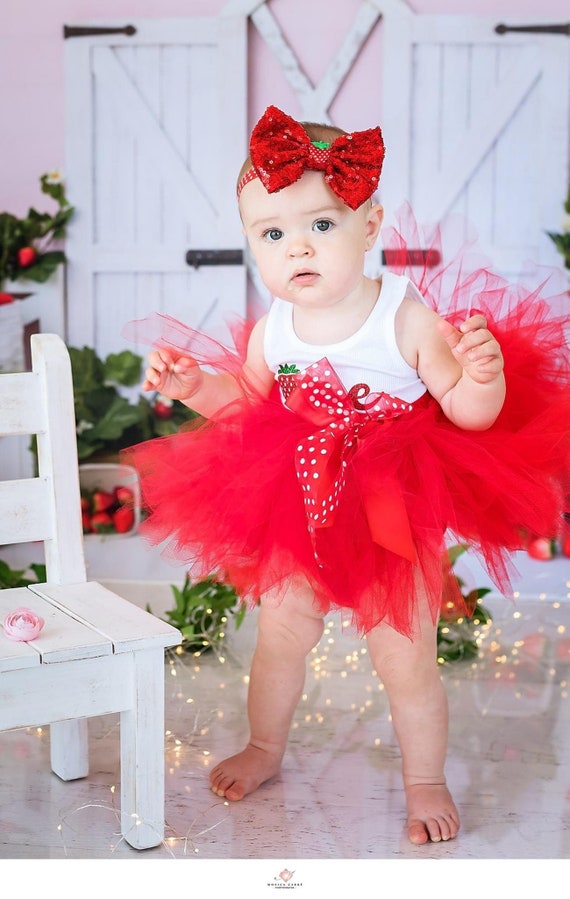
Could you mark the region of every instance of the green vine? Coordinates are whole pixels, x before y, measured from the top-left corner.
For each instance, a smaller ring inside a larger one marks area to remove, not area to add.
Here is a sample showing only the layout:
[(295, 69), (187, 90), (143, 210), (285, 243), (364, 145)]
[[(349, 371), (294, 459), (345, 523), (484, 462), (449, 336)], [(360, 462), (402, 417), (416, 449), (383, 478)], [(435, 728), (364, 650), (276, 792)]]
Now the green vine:
[(437, 633), (437, 641), (438, 663), (458, 662), (476, 658), (479, 652), (479, 640), (481, 633), (481, 628), (491, 622), (490, 612), (481, 604), (481, 599), (490, 592), (490, 589), (481, 587), (468, 590), (464, 582), (453, 570), (456, 562), (470, 547), (466, 544), (458, 544), (448, 548), (448, 558), (452, 568), (449, 577), (454, 579), (460, 591), (467, 609), (473, 610), (471, 617), (466, 617), (462, 610), (458, 611), (452, 602), (447, 603), (444, 595)]
[[(208, 650), (216, 649), (225, 643), (228, 620), (233, 617), (236, 630), (240, 627), (246, 612), (246, 605), (240, 601), (234, 588), (213, 576), (198, 582), (193, 582), (187, 573), (182, 588), (170, 585), (175, 601), (175, 607), (165, 613), (165, 620), (182, 632), (181, 650), (199, 656)], [(151, 608), (147, 604), (147, 611), (152, 612)]]

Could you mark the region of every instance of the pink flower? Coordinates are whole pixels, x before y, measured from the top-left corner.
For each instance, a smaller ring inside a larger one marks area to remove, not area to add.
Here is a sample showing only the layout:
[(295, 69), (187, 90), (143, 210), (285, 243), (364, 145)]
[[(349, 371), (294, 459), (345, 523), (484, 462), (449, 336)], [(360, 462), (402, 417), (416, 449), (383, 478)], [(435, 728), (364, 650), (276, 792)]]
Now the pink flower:
[(43, 618), (30, 609), (25, 607), (20, 607), (6, 615), (3, 624), (4, 632), (6, 637), (15, 641), (20, 641), (27, 642), (36, 639), (45, 624)]

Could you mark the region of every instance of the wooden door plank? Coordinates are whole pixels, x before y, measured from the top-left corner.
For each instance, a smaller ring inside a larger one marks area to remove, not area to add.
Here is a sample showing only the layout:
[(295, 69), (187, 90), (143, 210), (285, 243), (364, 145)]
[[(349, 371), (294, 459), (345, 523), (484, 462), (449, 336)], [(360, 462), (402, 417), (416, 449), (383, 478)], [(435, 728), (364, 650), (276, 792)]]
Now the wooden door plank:
[(191, 222), (194, 217), (209, 218), (214, 212), (212, 205), (192, 173), (182, 161), (149, 108), (144, 102), (115, 55), (110, 49), (101, 47), (93, 59), (93, 72), (100, 86), (119, 103), (122, 110), (128, 110), (130, 129), (145, 148), (145, 153), (152, 159), (166, 181), (170, 180), (178, 185), (177, 200)]
[(538, 60), (526, 58), (513, 63), (495, 88), (492, 104), (488, 104), (482, 114), (463, 129), (457, 128), (458, 136), (452, 148), (447, 150), (447, 164), (442, 164), (439, 172), (432, 172), (431, 180), (419, 179), (414, 203), (415, 211), (420, 219), (441, 220), (450, 209), (458, 195), (505, 128), (505, 124), (512, 116), (539, 78), (540, 68)]

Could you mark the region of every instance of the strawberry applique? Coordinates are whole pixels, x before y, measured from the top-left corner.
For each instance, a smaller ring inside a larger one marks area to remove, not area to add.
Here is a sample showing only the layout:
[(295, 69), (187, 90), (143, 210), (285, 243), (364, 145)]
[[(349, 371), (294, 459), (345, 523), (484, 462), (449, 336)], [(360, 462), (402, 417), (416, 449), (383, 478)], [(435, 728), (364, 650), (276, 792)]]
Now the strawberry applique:
[(297, 384), (297, 375), (302, 374), (295, 364), (286, 364), (279, 365), (277, 377), (283, 400), (286, 401)]

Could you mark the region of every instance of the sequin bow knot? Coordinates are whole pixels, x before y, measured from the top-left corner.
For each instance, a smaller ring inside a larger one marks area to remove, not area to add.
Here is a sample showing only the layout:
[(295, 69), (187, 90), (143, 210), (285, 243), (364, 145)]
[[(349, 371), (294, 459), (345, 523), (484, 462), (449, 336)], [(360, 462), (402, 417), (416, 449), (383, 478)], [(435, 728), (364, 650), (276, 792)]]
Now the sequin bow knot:
[[(295, 451), (296, 474), (301, 487), (309, 529), (314, 536), (315, 529), (330, 527), (334, 523), (341, 495), (346, 483), (346, 472), (349, 460), (365, 430), (371, 424), (389, 420), (411, 411), (412, 405), (385, 393), (370, 394), (365, 409), (357, 409), (328, 360), (324, 358), (310, 366), (298, 377), (296, 385), (284, 403), (289, 408), (320, 428), (299, 442)], [(384, 546), (397, 547), (400, 554), (415, 558), (409, 527), (401, 496), (388, 482), (379, 503), (377, 497), (368, 497), (365, 501), (366, 511), (373, 539)]]
[(356, 209), (373, 194), (377, 187), (384, 158), (385, 150), (380, 127), (338, 136), (329, 146), (314, 145), (301, 124), (274, 106), (270, 106), (253, 129), (250, 141), (250, 154), (254, 170), (268, 192), (272, 193), (292, 184), (308, 169), (323, 171), (328, 185), (343, 202), (352, 209)]

